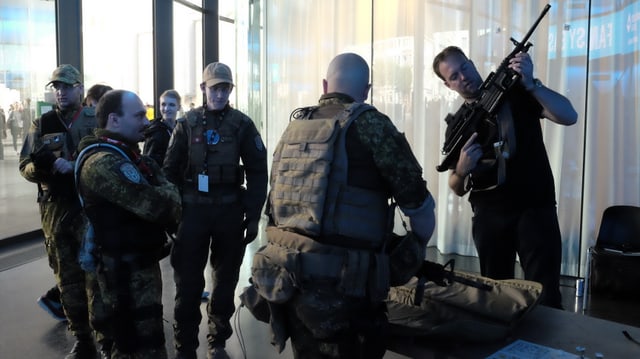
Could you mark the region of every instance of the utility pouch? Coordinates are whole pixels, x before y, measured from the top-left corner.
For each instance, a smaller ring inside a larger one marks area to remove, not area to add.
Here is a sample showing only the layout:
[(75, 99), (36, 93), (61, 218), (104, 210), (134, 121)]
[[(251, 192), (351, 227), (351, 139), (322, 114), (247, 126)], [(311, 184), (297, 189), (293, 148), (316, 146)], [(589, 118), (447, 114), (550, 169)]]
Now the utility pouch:
[(273, 245), (269, 243), (257, 251), (254, 256), (251, 270), (252, 274), (252, 281), (258, 293), (268, 301), (276, 303), (283, 303), (290, 299), (296, 290), (297, 284), (296, 279), (299, 272), (299, 252), (285, 247)]
[(62, 132), (58, 132), (56, 133), (52, 133), (46, 134), (42, 136), (42, 142), (45, 148), (53, 152), (56, 157), (63, 157), (64, 153), (63, 152), (66, 141), (66, 133)]

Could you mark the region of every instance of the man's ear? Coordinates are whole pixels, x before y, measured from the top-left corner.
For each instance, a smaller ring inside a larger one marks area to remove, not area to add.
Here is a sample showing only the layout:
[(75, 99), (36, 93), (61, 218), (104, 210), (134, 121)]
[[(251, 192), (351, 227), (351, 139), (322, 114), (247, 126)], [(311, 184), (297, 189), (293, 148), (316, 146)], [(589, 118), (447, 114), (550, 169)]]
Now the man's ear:
[(206, 83), (204, 82), (200, 84), (200, 88), (203, 93), (205, 93), (206, 89)]
[(114, 128), (118, 128), (119, 126), (119, 116), (115, 113), (111, 113), (108, 115), (107, 122), (107, 127), (112, 129)]

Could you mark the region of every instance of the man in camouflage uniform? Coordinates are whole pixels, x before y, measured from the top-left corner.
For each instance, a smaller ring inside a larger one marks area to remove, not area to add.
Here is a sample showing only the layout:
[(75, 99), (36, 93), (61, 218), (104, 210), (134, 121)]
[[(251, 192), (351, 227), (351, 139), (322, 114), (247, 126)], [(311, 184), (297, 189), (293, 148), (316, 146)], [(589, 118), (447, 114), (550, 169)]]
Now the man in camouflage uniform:
[[(369, 68), (364, 58), (352, 53), (337, 55), (330, 63), (318, 105), (295, 110), (290, 123), (274, 153), (269, 200), (270, 223), (267, 229), (268, 243), (255, 254), (252, 269), (253, 283), (259, 294), (268, 300), (271, 311), (270, 322), (276, 346), (282, 351), (286, 339), (290, 338), (295, 358), (382, 358), (386, 350), (387, 320), (385, 302), (391, 280), (387, 242), (393, 214), (389, 201), (392, 196), (409, 220), (421, 255), (416, 262), (421, 263), (424, 258), (427, 243), (435, 226), (434, 202), (422, 177), (422, 170), (403, 134), (398, 131), (388, 117), (365, 103), (369, 89)], [(329, 133), (337, 132), (339, 137), (326, 149), (321, 148)]]
[(121, 90), (107, 92), (100, 100), (96, 108), (98, 127), (94, 135), (85, 137), (79, 145), (80, 154), (76, 166), (78, 189), (84, 204), (84, 209), (93, 228), (98, 282), (105, 305), (109, 310), (105, 325), (113, 337), (112, 358), (141, 358), (158, 359), (167, 358), (163, 327), (162, 282), (159, 258), (165, 239), (165, 227), (175, 227), (181, 215), (180, 195), (176, 186), (167, 181), (156, 162), (151, 158), (140, 154), (138, 143), (144, 139), (144, 132), (149, 123), (146, 117), (146, 109), (139, 97), (132, 92)]
[(209, 332), (207, 336), (208, 344), (208, 358), (228, 358), (224, 349), (226, 340), (232, 335), (231, 318), (235, 310), (234, 295), (246, 245), (255, 239), (258, 233), (258, 226), (267, 191), (267, 168), (266, 151), (258, 131), (250, 117), (229, 106), (229, 97), (233, 88), (232, 72), (227, 65), (218, 62), (207, 65), (203, 73), (202, 91), (206, 94), (206, 105), (191, 111), (183, 119), (179, 119), (170, 141), (163, 168), (169, 180), (177, 184), (182, 191), (183, 215), (171, 255), (171, 260), (176, 284), (174, 336), (178, 358), (195, 358), (198, 345), (198, 329), (201, 319), (200, 304), (205, 282), (203, 273), (211, 249), (212, 280), (213, 288), (207, 307)]
[[(84, 90), (81, 75), (77, 69), (65, 63), (54, 70), (49, 85), (55, 90), (56, 100), (56, 107), (32, 122), (21, 151), (19, 169), (22, 176), (27, 180), (38, 184), (38, 199), (46, 248), (50, 265), (54, 271), (69, 329), (77, 340), (73, 348), (67, 358), (95, 358), (96, 350), (89, 321), (88, 303), (92, 308), (92, 315), (100, 319), (102, 310), (99, 294), (91, 288), (94, 283), (89, 276), (85, 285), (85, 273), (81, 268), (77, 259), (81, 239), (85, 231), (86, 223), (76, 192), (73, 174), (74, 161), (77, 147), (81, 138), (91, 133), (96, 126), (94, 110), (81, 105)], [(108, 346), (108, 341), (99, 333), (98, 341)], [(88, 297), (93, 298), (89, 304)]]

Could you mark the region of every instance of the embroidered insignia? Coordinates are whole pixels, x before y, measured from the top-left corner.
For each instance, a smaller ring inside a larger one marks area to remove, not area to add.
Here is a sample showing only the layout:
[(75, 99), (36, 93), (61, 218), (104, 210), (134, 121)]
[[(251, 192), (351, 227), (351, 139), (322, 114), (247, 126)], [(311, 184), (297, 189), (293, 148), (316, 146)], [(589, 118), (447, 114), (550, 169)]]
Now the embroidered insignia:
[(254, 140), (257, 150), (261, 152), (265, 150), (265, 148), (260, 136), (258, 135), (256, 135), (254, 139)]
[(138, 170), (133, 164), (129, 162), (126, 162), (121, 164), (119, 169), (122, 174), (125, 178), (131, 182), (136, 184), (141, 183), (141, 176)]

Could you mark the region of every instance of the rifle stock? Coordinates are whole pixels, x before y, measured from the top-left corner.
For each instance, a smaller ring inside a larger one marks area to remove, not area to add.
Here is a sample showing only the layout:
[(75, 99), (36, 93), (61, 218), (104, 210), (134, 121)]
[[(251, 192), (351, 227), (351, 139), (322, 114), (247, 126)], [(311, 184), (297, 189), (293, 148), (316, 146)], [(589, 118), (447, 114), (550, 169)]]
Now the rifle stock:
[(532, 45), (528, 40), (550, 8), (551, 6), (547, 4), (533, 25), (520, 43), (512, 38), (510, 39), (515, 46), (511, 53), (503, 60), (495, 72), (491, 72), (480, 87), (480, 95), (478, 101), (471, 104), (463, 104), (455, 114), (448, 114), (445, 120), (452, 128), (445, 140), (442, 151), (444, 157), (441, 163), (436, 167), (436, 171), (443, 172), (447, 170), (458, 161), (462, 147), (471, 136), (478, 128), (481, 122), (494, 116), (509, 90), (519, 81), (520, 75), (509, 67), (510, 60), (520, 52), (527, 52)]

